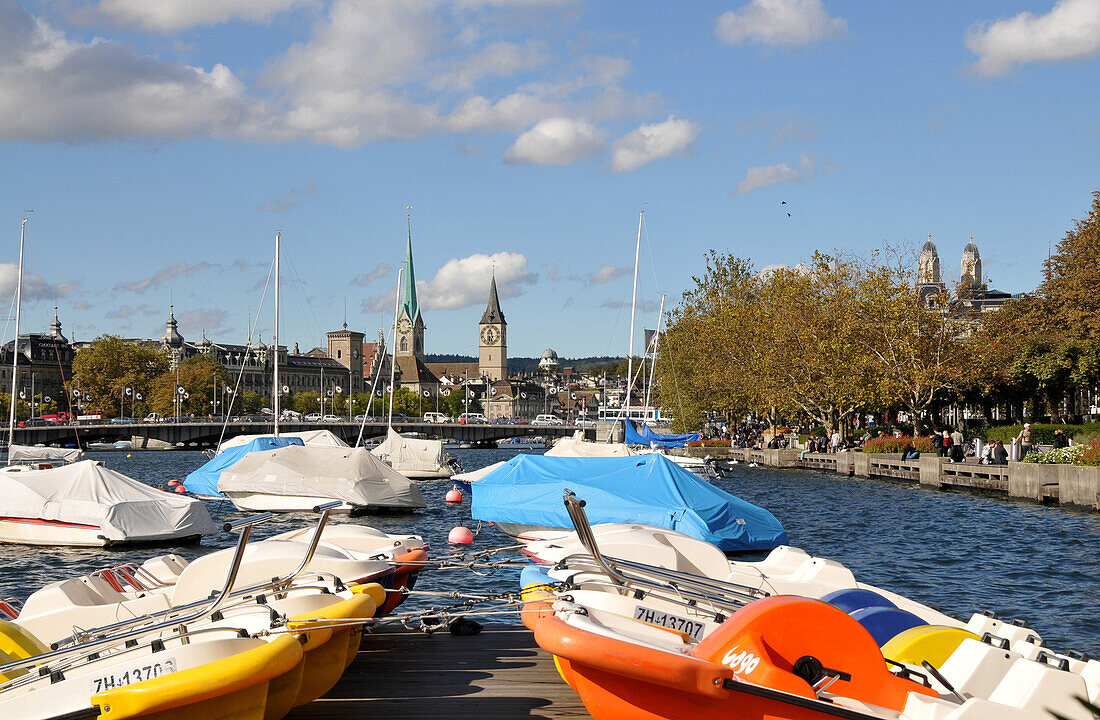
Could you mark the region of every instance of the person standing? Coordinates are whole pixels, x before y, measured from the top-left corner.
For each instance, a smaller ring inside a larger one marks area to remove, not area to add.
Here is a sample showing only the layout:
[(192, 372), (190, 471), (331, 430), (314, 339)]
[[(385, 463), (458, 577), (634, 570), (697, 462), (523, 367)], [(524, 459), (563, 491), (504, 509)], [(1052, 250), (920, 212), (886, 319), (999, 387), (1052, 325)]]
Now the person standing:
[(1017, 442), (1020, 447), (1020, 458), (1021, 460), (1035, 450), (1033, 443), (1033, 436), (1030, 423), (1025, 423), (1022, 430), (1016, 438)]
[(956, 428), (950, 435), (952, 444), (951, 449), (951, 457), (953, 461), (958, 463), (965, 462), (965, 438), (962, 432)]
[(1069, 443), (1063, 430), (1059, 428), (1055, 430), (1054, 436), (1052, 441), (1053, 449), (1063, 449), (1068, 447)]
[(831, 452), (836, 453), (838, 452), (841, 440), (841, 437), (838, 429), (835, 429), (832, 434), (831, 439)]
[(947, 430), (943, 430), (941, 436), (941, 448), (940, 457), (947, 457), (947, 462), (954, 462), (954, 459), (952, 455), (952, 439)]
[(942, 458), (945, 454), (945, 450), (943, 442), (943, 433), (933, 428), (932, 440), (933, 446), (937, 456)]

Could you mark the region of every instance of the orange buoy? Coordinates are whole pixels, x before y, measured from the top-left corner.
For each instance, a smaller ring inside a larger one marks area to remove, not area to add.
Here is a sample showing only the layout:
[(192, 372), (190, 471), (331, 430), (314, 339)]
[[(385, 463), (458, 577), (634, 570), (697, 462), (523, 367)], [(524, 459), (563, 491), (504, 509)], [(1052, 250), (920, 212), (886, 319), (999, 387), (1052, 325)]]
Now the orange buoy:
[(462, 526), (456, 526), (449, 532), (448, 541), (451, 544), (473, 544), (473, 535), (469, 528)]
[(175, 492), (183, 494), (187, 492), (186, 488), (181, 484), (175, 487)]
[(445, 499), (447, 503), (461, 503), (463, 500), (462, 492), (458, 488), (456, 484), (446, 494)]
[(172, 479), (167, 482), (168, 487), (173, 487), (179, 485), (180, 485), (180, 481), (179, 481), (175, 479)]

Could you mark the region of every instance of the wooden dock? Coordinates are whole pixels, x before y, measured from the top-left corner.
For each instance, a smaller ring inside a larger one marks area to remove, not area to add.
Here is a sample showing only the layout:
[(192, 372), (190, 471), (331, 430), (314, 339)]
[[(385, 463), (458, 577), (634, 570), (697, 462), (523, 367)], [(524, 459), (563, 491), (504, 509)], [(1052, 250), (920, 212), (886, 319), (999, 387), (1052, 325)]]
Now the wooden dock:
[(578, 697), (558, 675), (551, 656), (536, 646), (532, 633), (522, 626), (489, 624), (476, 636), (454, 637), (445, 631), (431, 636), (393, 628), (365, 635), (358, 655), (335, 688), (324, 697), (291, 713), (287, 720), (347, 720), (351, 718), (384, 718), (480, 720), (591, 718)]

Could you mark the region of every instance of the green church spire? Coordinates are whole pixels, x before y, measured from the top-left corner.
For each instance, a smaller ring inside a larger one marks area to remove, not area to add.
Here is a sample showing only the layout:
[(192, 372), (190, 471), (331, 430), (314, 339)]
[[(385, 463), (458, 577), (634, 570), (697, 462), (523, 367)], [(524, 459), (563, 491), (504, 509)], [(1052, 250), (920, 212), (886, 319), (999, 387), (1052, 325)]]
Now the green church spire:
[(416, 294), (411, 241), (411, 214), (407, 214), (408, 226), (408, 233), (405, 263), (403, 277), (401, 306), (411, 322), (415, 323), (420, 314)]

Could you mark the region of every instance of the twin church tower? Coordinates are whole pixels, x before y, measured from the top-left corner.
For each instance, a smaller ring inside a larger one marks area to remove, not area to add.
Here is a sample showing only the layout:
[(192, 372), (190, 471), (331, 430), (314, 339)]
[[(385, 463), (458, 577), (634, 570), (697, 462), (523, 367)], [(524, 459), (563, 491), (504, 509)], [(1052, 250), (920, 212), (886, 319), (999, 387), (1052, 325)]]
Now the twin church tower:
[[(410, 227), (407, 243), (404, 271), (398, 315), (394, 356), (402, 375), (401, 384), (422, 386), (439, 382), (424, 364), (424, 332), (426, 328), (417, 299), (413, 262)], [(479, 345), (478, 366), (479, 374), (493, 381), (507, 378), (507, 323), (500, 307), (494, 270), (490, 284), (488, 302), (479, 324)]]

